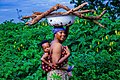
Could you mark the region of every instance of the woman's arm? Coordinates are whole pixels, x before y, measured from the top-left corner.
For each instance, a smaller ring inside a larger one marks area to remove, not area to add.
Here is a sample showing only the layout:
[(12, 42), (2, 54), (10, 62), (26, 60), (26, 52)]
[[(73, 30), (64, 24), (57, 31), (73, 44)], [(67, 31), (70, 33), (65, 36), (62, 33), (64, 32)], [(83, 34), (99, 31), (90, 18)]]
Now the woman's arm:
[(67, 46), (64, 47), (67, 47), (63, 49), (66, 51), (66, 55), (60, 59), (57, 63), (58, 64), (62, 63), (62, 62), (70, 56), (70, 52)]

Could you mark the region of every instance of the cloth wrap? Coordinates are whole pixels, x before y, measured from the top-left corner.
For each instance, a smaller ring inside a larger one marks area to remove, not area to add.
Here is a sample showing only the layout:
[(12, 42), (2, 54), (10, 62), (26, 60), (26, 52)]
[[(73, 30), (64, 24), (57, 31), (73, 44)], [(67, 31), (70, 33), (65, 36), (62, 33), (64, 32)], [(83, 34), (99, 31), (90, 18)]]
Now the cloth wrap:
[(66, 30), (62, 27), (56, 27), (51, 31), (55, 34), (60, 31), (64, 30), (64, 31)]
[[(42, 68), (45, 72), (49, 72), (55, 69), (53, 69), (53, 68), (46, 64), (47, 63), (42, 62)], [(57, 69), (59, 69), (68, 63), (68, 57), (67, 59), (62, 62), (62, 63), (57, 66)], [(66, 47), (64, 46), (63, 45), (62, 51), (61, 58), (65, 56), (66, 54), (66, 50), (65, 52)], [(50, 64), (52, 61), (52, 54), (49, 54), (47, 58), (46, 57), (46, 62), (47, 60)]]

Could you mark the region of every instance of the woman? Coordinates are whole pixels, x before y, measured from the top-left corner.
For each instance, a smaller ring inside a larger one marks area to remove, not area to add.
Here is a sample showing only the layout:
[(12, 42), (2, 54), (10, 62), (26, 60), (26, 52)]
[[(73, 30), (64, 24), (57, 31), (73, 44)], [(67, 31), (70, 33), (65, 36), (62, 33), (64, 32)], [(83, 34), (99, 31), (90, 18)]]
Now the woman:
[[(65, 76), (69, 76), (67, 74), (67, 72), (66, 71), (60, 70), (59, 69), (61, 66), (62, 68), (61, 63), (63, 63), (69, 56), (69, 55), (62, 57), (61, 56), (63, 52), (63, 48), (62, 44), (66, 39), (68, 35), (69, 30), (69, 26), (67, 26), (65, 30), (63, 27), (56, 27), (53, 29), (54, 37), (53, 41), (51, 42), (50, 53), (52, 54), (51, 58), (52, 56), (52, 62), (55, 68), (55, 70), (51, 72), (48, 73), (48, 80), (50, 79), (50, 76), (52, 76), (52, 72), (55, 73), (53, 72), (60, 74), (61, 74), (61, 78), (63, 79), (66, 77), (67, 79), (66, 79), (64, 80), (68, 80), (68, 79), (68, 77)], [(61, 60), (61, 61), (58, 60), (62, 59)]]

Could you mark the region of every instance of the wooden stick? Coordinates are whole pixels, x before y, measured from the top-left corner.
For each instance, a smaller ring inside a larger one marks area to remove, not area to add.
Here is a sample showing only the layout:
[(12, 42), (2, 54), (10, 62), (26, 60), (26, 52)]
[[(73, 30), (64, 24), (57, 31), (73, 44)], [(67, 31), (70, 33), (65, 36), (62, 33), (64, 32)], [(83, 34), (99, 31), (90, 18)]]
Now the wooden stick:
[(105, 28), (105, 26), (104, 26), (100, 23), (97, 21), (93, 20), (93, 22), (99, 25), (100, 27)]
[(80, 12), (81, 14), (90, 12), (94, 12), (94, 10), (81, 10)]
[(107, 11), (105, 9), (99, 16), (100, 19)]
[(106, 10), (104, 11), (98, 16), (86, 16), (82, 15), (78, 16), (80, 15), (77, 16), (84, 19), (93, 20), (97, 20), (101, 19), (101, 18), (106, 12)]
[(68, 11), (64, 14), (62, 15), (67, 15), (74, 12), (79, 10), (81, 8), (87, 4), (89, 3), (87, 2), (84, 3), (75, 8)]

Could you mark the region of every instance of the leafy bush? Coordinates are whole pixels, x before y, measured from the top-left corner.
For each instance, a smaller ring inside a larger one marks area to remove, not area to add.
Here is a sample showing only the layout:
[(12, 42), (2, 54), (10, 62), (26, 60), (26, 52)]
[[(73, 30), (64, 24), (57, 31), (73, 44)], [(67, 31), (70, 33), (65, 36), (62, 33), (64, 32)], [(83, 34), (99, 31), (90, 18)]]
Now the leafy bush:
[[(70, 27), (70, 31), (69, 35), (67, 39), (63, 44), (68, 46), (71, 52), (71, 55), (69, 59), (69, 64), (71, 65), (75, 65), (75, 67), (73, 70), (73, 77), (69, 78), (72, 80), (94, 80), (92, 79), (99, 80), (97, 79), (105, 80), (103, 79), (111, 80), (116, 79), (114, 80), (119, 80), (120, 78), (120, 20), (115, 20), (117, 21), (113, 22), (107, 18), (110, 14), (105, 14), (105, 15), (101, 21), (98, 22), (100, 22), (107, 27), (106, 28), (106, 29), (100, 27), (92, 22), (86, 20), (80, 19), (76, 19), (75, 23)], [(40, 47), (37, 46), (38, 43), (44, 39), (47, 39), (51, 41), (53, 38), (53, 33), (51, 32), (52, 26), (48, 26), (48, 24), (44, 21), (39, 23), (32, 26), (28, 26), (23, 23), (14, 23), (9, 21), (1, 24), (0, 25), (0, 75), (0, 79), (3, 80), (46, 80), (46, 74), (41, 68), (41, 63), (40, 59), (43, 53), (43, 52)]]

